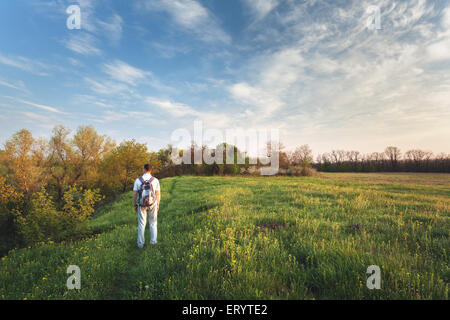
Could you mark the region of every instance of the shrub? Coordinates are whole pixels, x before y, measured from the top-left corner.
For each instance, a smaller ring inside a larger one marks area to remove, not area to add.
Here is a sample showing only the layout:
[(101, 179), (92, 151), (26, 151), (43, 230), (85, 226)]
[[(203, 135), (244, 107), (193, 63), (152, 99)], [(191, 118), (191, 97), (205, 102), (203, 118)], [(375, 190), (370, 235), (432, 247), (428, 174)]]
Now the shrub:
[(288, 169), (287, 175), (298, 176), (315, 176), (317, 175), (317, 171), (315, 169), (308, 166), (293, 166)]
[(17, 235), (14, 224), (13, 208), (19, 205), (19, 204), (22, 199), (22, 195), (11, 185), (7, 183), (5, 177), (0, 177), (0, 255), (2, 255), (15, 246), (18, 240), (16, 235)]
[(87, 219), (94, 211), (95, 204), (102, 199), (97, 190), (84, 190), (73, 185), (64, 193), (62, 210), (57, 209), (52, 196), (50, 196), (44, 188), (37, 192), (35, 196), (31, 201), (31, 209), (25, 214), (16, 211), (16, 221), (21, 235), (24, 241), (28, 246), (39, 242), (52, 241), (56, 242), (69, 239), (81, 238), (89, 233), (89, 228), (87, 223)]

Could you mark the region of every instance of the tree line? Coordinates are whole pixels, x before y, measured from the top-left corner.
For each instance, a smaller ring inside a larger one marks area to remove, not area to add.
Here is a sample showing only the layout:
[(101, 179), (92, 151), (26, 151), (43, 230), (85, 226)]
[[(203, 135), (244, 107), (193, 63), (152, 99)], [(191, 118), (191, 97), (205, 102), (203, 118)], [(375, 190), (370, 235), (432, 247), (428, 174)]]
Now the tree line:
[(320, 154), (317, 157), (314, 166), (318, 171), (333, 172), (419, 172), (450, 173), (450, 154), (442, 153), (435, 155), (430, 151), (426, 151), (418, 149), (407, 150), (404, 155), (398, 147), (390, 146), (383, 152), (374, 152), (370, 154), (362, 154), (357, 151), (334, 150), (328, 153)]

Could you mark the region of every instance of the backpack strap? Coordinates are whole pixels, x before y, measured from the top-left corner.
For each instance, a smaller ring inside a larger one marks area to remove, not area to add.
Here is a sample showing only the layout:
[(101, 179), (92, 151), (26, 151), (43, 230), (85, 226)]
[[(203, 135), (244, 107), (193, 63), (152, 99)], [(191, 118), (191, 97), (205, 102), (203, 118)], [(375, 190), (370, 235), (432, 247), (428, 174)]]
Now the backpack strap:
[(156, 199), (156, 195), (153, 188), (152, 182), (154, 181), (155, 177), (152, 176), (148, 182), (150, 186), (150, 191), (152, 194), (154, 199)]
[(144, 181), (143, 177), (142, 175), (139, 179), (139, 180), (141, 183), (140, 189), (139, 192), (142, 193), (145, 182), (145, 179)]

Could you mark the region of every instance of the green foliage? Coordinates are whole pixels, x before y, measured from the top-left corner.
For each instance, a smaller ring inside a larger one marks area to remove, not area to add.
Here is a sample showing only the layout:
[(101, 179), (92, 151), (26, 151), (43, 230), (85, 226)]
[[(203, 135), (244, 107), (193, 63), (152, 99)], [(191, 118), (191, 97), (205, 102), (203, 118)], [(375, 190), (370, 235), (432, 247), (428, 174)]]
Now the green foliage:
[(14, 208), (19, 206), (22, 199), (22, 194), (17, 190), (12, 185), (8, 184), (5, 177), (0, 177), (0, 256), (6, 252), (17, 243), (17, 234), (16, 229), (14, 223), (14, 216), (13, 212)]
[(42, 170), (37, 166), (38, 150), (36, 150), (36, 143), (31, 133), (27, 130), (23, 129), (12, 136), (5, 144), (5, 150), (4, 157), (9, 168), (12, 174), (11, 177), (16, 187), (24, 192), (24, 193), (29, 194), (39, 189), (41, 180)]
[(94, 213), (96, 204), (105, 197), (100, 195), (100, 190), (84, 190), (80, 187), (72, 186), (65, 193), (63, 198), (64, 204), (62, 211), (68, 216), (73, 217), (74, 220), (82, 222), (84, 221)]
[(92, 126), (79, 126), (73, 138), (74, 156), (73, 162), (75, 163), (75, 175), (74, 179), (77, 183), (82, 182), (90, 187), (94, 186), (96, 182), (100, 179), (98, 168), (103, 158), (113, 150), (115, 146), (115, 142), (105, 135), (102, 136), (98, 134)]
[(111, 189), (118, 185), (121, 192), (124, 192), (131, 187), (136, 178), (142, 175), (142, 168), (149, 160), (149, 156), (146, 145), (138, 143), (134, 140), (123, 142), (108, 155), (100, 166), (100, 173), (102, 185)]
[(31, 208), (27, 213), (16, 212), (19, 231), (27, 245), (32, 245), (40, 242), (51, 241), (57, 242), (63, 240), (80, 238), (89, 233), (89, 228), (87, 222), (87, 218), (91, 216), (94, 211), (95, 204), (102, 199), (98, 190), (83, 190), (73, 185), (64, 193), (62, 210), (57, 209), (52, 197), (43, 189), (35, 194), (31, 202)]

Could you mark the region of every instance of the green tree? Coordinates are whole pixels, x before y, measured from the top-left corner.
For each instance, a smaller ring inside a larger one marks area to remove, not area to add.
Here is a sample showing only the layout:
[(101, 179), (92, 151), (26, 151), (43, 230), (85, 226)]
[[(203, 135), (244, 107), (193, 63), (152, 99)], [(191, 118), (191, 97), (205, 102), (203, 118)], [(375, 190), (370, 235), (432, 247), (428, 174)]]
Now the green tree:
[(106, 155), (112, 151), (116, 144), (110, 138), (105, 135), (102, 136), (98, 134), (92, 126), (79, 126), (73, 140), (74, 153), (73, 151), (74, 171), (74, 182), (77, 183), (92, 187), (99, 180), (98, 171), (98, 167), (101, 161)]
[(74, 184), (76, 180), (75, 177), (75, 160), (74, 162), (75, 153), (72, 142), (69, 137), (70, 130), (62, 126), (56, 126), (53, 130), (53, 134), (48, 145), (48, 155), (46, 163), (46, 167), (49, 178), (48, 179), (48, 185), (55, 189), (58, 203), (62, 200), (63, 194), (67, 187)]
[(18, 242), (17, 231), (14, 224), (14, 209), (19, 206), (20, 202), (22, 199), (22, 194), (12, 185), (8, 184), (5, 177), (0, 177), (0, 255), (4, 254), (10, 249), (14, 247)]
[(102, 163), (100, 167), (100, 173), (104, 185), (111, 187), (116, 185), (120, 185), (120, 191), (124, 192), (130, 187), (137, 177), (141, 175), (143, 165), (148, 162), (150, 157), (147, 151), (146, 145), (138, 143), (134, 140), (129, 141), (124, 141), (109, 154)]
[(5, 153), (4, 155), (11, 175), (11, 179), (14, 184), (27, 195), (29, 195), (40, 188), (41, 182), (42, 170), (35, 164), (37, 163), (36, 144), (34, 139), (30, 131), (23, 129), (12, 136), (12, 138), (5, 143)]
[(157, 175), (161, 172), (162, 166), (162, 162), (159, 158), (158, 155), (159, 154), (155, 152), (151, 152), (149, 155), (149, 159), (148, 163), (152, 165), (153, 171), (153, 175)]

